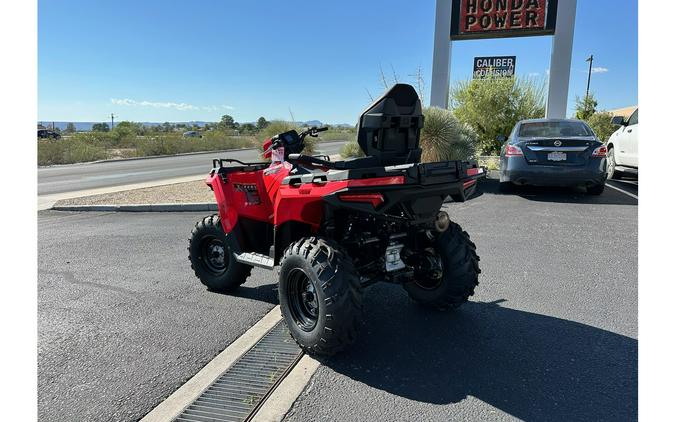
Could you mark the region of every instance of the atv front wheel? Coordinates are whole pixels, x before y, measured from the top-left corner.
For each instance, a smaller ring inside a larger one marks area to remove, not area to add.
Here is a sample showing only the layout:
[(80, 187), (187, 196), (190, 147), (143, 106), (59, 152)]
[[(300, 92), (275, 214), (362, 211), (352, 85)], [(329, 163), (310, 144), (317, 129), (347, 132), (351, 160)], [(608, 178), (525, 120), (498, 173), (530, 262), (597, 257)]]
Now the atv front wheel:
[(236, 239), (231, 235), (224, 232), (218, 215), (212, 215), (197, 223), (192, 231), (188, 249), (192, 268), (199, 280), (211, 290), (222, 292), (230, 291), (243, 284), (250, 273), (252, 267), (236, 261), (233, 255), (233, 251), (239, 251), (239, 246)]
[(358, 324), (362, 314), (362, 291), (358, 276), (351, 259), (335, 242), (323, 238), (309, 237), (293, 243), (286, 249), (281, 265), (279, 276), (279, 299), (281, 311), (291, 334), (300, 347), (308, 353), (322, 355), (331, 355), (342, 350), (354, 341)]
[(468, 300), (469, 296), (474, 295), (474, 289), (478, 285), (479, 263), (480, 259), (476, 253), (476, 248), (469, 236), (458, 224), (451, 222), (449, 228), (438, 237), (432, 247), (420, 252), (429, 263), (424, 271), (420, 270), (415, 271), (414, 280), (404, 284), (403, 286), (413, 300), (422, 305), (442, 310), (457, 308)]

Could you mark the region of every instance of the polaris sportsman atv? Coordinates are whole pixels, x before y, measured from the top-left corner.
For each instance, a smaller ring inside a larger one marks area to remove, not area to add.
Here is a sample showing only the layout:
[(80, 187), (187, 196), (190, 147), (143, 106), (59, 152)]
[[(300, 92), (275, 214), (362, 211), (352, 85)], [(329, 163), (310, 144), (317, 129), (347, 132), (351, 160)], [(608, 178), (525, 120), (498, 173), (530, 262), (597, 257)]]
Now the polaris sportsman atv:
[(338, 352), (354, 341), (361, 318), (364, 287), (378, 281), (400, 284), (416, 303), (442, 310), (459, 307), (474, 293), (480, 271), (475, 246), (467, 234), (440, 207), (449, 195), (461, 201), (483, 171), (474, 163), (455, 161), (420, 163), (419, 136), (424, 120), (419, 96), (410, 85), (397, 84), (367, 108), (358, 121), (357, 140), (367, 157), (333, 162), (326, 157), (302, 155), (305, 136), (315, 136), (326, 128), (311, 128), (299, 134), (293, 129), (265, 141), (263, 155), (271, 161), (247, 163), (232, 159), (216, 159), (206, 181), (215, 194), (219, 213), (205, 218), (194, 227), (189, 245), (189, 258), (196, 275), (209, 289), (225, 292), (232, 291), (245, 282), (254, 266), (270, 270), (279, 265), (279, 300), (282, 314), (294, 339), (308, 353), (326, 355)]

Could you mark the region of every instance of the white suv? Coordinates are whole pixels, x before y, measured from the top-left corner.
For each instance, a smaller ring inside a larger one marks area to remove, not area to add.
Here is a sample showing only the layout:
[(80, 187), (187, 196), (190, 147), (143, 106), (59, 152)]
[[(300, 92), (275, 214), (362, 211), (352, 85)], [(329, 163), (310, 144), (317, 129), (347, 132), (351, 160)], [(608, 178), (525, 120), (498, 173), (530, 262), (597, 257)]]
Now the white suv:
[(621, 116), (615, 116), (611, 119), (613, 124), (622, 126), (611, 135), (607, 142), (607, 175), (608, 179), (619, 179), (623, 173), (630, 173), (637, 174), (638, 168), (638, 108), (631, 115), (627, 121)]

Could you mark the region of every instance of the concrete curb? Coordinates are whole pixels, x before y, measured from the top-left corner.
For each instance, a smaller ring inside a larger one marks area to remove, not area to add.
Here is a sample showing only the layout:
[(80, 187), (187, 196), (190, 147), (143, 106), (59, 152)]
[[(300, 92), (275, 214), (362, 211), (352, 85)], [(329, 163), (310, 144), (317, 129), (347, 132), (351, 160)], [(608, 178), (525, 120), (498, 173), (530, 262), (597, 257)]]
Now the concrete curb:
[(81, 212), (85, 211), (104, 212), (187, 212), (210, 211), (218, 211), (217, 204), (213, 203), (186, 203), (182, 204), (139, 204), (117, 205), (72, 205), (54, 206), (50, 209), (58, 211), (74, 211)]

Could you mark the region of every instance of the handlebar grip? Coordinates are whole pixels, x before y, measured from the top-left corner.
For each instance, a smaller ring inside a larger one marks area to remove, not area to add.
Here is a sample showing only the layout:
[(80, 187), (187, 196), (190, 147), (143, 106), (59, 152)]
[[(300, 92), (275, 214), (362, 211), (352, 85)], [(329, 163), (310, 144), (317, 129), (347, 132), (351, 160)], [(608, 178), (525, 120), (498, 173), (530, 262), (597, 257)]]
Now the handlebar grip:
[(288, 159), (293, 160), (298, 160), (301, 154), (295, 153), (288, 155)]
[(323, 128), (318, 128), (317, 127), (316, 132), (320, 132), (328, 130), (328, 127), (321, 127)]

